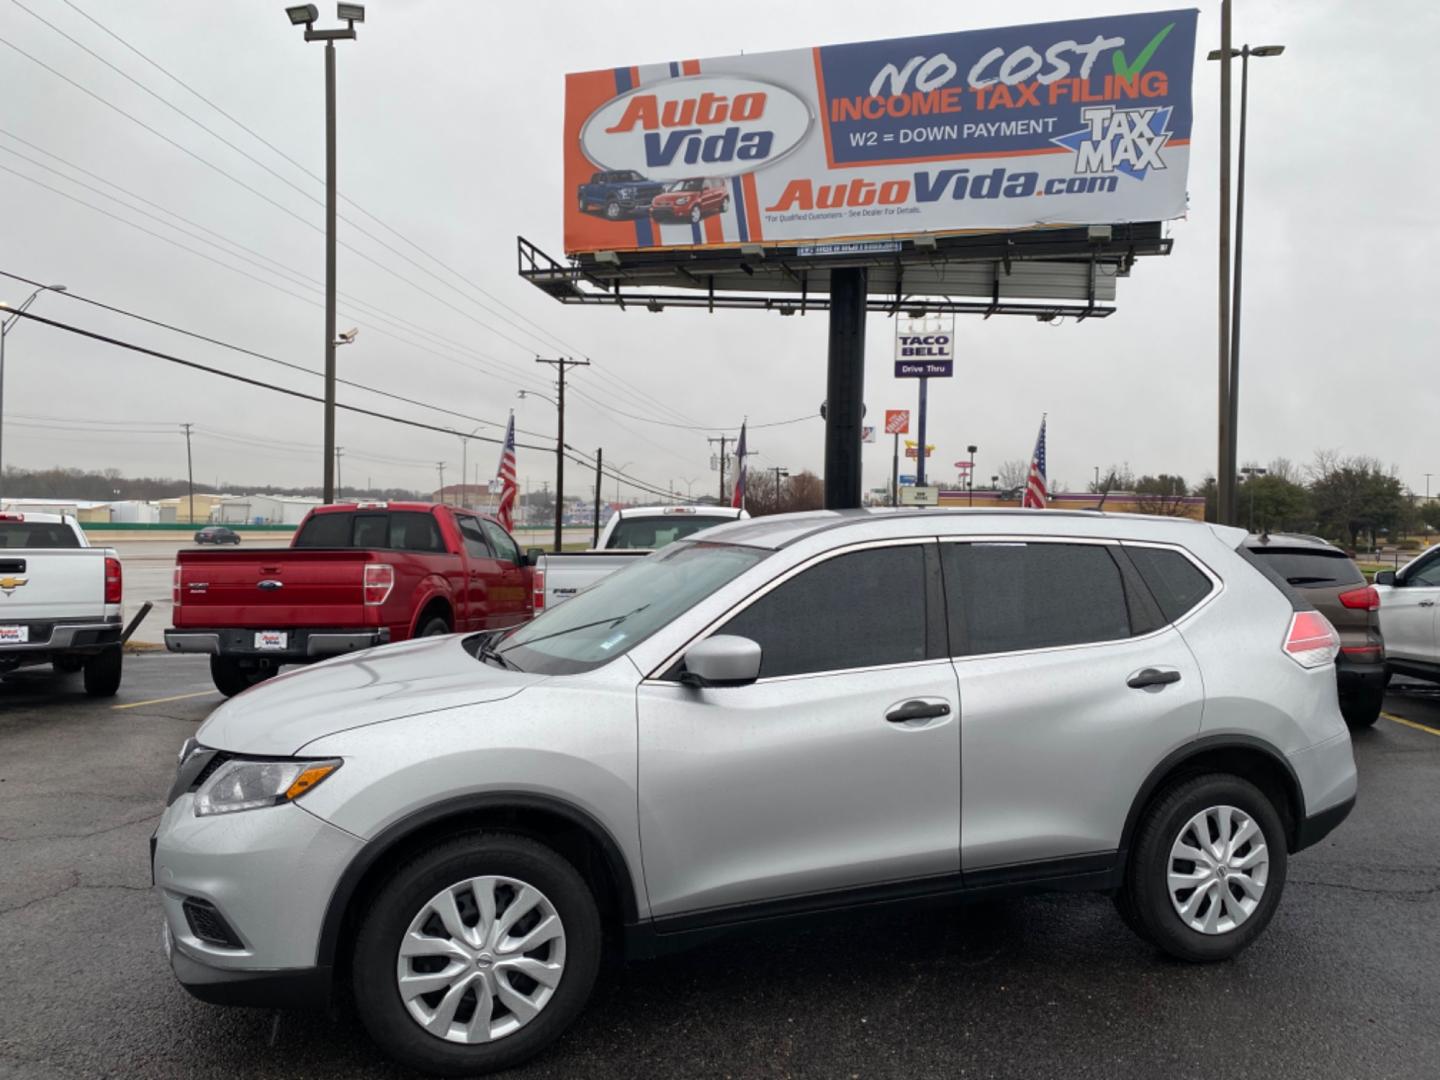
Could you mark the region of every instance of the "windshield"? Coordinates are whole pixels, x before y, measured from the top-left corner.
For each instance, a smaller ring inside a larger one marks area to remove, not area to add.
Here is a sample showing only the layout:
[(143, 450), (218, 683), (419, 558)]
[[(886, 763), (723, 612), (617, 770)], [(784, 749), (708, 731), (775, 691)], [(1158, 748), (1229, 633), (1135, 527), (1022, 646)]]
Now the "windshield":
[(658, 549), (708, 528), (735, 520), (733, 515), (676, 515), (660, 517), (621, 518), (606, 543), (606, 549)]
[(701, 190), (702, 186), (702, 180), (698, 179), (689, 179), (673, 181), (666, 184), (664, 190), (668, 192), (696, 192)]
[(1265, 560), (1290, 585), (1304, 587), (1333, 587), (1363, 584), (1365, 579), (1355, 564), (1340, 551), (1327, 551), (1323, 549), (1291, 549), (1257, 546), (1253, 546), (1249, 549), (1253, 555)]
[(498, 640), (496, 647), (503, 657), (524, 671), (545, 674), (567, 674), (591, 670), (623, 654), (770, 554), (764, 549), (701, 542), (675, 545), (631, 564)]

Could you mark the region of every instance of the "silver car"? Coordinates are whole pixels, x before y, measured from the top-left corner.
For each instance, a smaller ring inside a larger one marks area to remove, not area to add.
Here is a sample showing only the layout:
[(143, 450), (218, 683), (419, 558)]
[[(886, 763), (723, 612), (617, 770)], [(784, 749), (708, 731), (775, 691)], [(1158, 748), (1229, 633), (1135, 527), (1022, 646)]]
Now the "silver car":
[(1336, 699), (1334, 629), (1281, 581), (1247, 558), (1243, 531), (1167, 519), (1076, 513), (922, 511), (789, 515), (723, 525), (640, 560), (532, 623), (500, 634), (421, 639), (335, 659), (264, 683), (220, 706), (186, 746), (152, 852), (172, 966), (181, 983), (206, 1002), (278, 1005), (351, 998), (374, 1041), (404, 1064), (441, 1075), (513, 1066), (553, 1041), (583, 1009), (608, 938), (639, 954), (721, 927), (909, 898), (1085, 888), (1113, 894), (1126, 923), (1164, 952), (1193, 962), (1228, 959), (1260, 935), (1279, 904), (1289, 855), (1318, 841), (1347, 816), (1357, 792), (1351, 745)]

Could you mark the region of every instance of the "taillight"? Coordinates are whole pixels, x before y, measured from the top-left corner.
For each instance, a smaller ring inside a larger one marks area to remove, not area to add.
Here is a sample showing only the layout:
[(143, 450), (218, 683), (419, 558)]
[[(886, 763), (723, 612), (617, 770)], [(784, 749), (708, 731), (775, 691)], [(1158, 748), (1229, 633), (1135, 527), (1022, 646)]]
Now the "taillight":
[(395, 579), (394, 568), (388, 564), (365, 564), (363, 581), (363, 601), (366, 606), (378, 606), (384, 603), (392, 591)]
[(532, 573), (532, 606), (535, 613), (541, 612), (545, 606), (545, 575), (542, 569), (537, 568)]
[(1283, 648), (1286, 653), (1301, 666), (1308, 669), (1320, 668), (1333, 663), (1338, 655), (1340, 643), (1338, 635), (1325, 617), (1316, 611), (1301, 611), (1294, 613)]
[(1360, 588), (1341, 593), (1338, 598), (1345, 608), (1373, 611), (1380, 609), (1380, 597), (1377, 590), (1370, 586)]
[(120, 604), (122, 600), (122, 573), (121, 564), (118, 558), (106, 556), (105, 561), (105, 571), (104, 604)]
[(177, 607), (181, 605), (182, 592), (181, 587), (182, 574), (180, 566), (176, 565), (173, 569), (172, 576), (172, 602), (173, 606)]

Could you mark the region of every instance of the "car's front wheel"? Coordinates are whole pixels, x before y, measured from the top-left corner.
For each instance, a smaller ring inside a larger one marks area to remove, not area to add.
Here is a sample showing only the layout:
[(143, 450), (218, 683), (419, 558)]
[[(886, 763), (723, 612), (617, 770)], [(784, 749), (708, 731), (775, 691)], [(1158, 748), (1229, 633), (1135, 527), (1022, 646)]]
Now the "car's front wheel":
[(1287, 852), (1283, 823), (1273, 803), (1255, 785), (1237, 776), (1211, 773), (1180, 782), (1163, 793), (1151, 806), (1139, 826), (1118, 904), (1126, 923), (1171, 956), (1194, 962), (1211, 962), (1231, 958), (1260, 936), (1279, 903), (1286, 876)]
[(575, 868), (555, 851), (528, 837), (502, 832), (476, 832), (453, 838), (427, 850), (395, 871), (376, 895), (354, 941), (353, 991), (358, 1013), (370, 1035), (388, 1054), (407, 1066), (441, 1076), (468, 1076), (510, 1068), (544, 1050), (568, 1028), (585, 1005), (599, 967), (602, 941), (601, 924), (593, 896)]

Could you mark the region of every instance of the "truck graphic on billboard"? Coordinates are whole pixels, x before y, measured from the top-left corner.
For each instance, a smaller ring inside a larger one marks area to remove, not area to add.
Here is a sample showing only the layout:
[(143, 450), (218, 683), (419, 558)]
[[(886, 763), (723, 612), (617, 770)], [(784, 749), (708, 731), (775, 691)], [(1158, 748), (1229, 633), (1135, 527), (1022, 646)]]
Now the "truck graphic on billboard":
[(565, 142), (566, 204), (565, 245), (568, 252), (901, 237), (924, 233), (1155, 221), (1183, 216), (1186, 206), (1196, 12), (1184, 9), (600, 70), (566, 76)]

